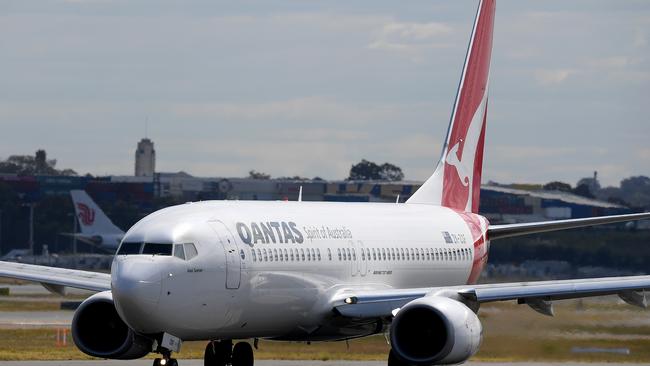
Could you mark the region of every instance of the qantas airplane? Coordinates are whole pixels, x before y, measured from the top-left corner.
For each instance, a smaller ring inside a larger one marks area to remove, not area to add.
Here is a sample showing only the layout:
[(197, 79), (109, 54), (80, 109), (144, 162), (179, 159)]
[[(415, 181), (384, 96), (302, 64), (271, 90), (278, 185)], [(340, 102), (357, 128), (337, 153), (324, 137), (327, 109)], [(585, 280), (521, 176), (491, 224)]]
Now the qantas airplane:
[(153, 365), (178, 365), (172, 354), (179, 351), (183, 341), (206, 340), (205, 366), (251, 366), (255, 362), (251, 345), (243, 340), (233, 345), (233, 340), (261, 338), (280, 341), (336, 341), (382, 333), (389, 334), (391, 350), (388, 356), (388, 366), (454, 364), (466, 361), (478, 351), (483, 331), (477, 313), (482, 303), (514, 300), (544, 314), (553, 315), (552, 300), (615, 294), (631, 305), (646, 307), (645, 290), (650, 289), (650, 276), (642, 276), (516, 283), (475, 284), (488, 258), (490, 242), (501, 238), (601, 224), (650, 218), (650, 213), (519, 224), (491, 225), (478, 211), (488, 93), (488, 79), (495, 9), (494, 0), (481, 0), (479, 5), (442, 155), (432, 176), (406, 203), (374, 203), (206, 201), (165, 208), (142, 219), (125, 234), (108, 274), (0, 262), (0, 276), (41, 282), (53, 289), (73, 287), (98, 291), (77, 308), (72, 323), (72, 335), (77, 348), (91, 356), (113, 359), (135, 359), (153, 352), (161, 355)]
[(70, 193), (81, 232), (72, 234), (80, 240), (90, 244), (99, 246), (106, 249), (116, 249), (124, 236), (124, 232), (112, 223), (112, 222), (101, 209), (84, 190), (71, 190)]

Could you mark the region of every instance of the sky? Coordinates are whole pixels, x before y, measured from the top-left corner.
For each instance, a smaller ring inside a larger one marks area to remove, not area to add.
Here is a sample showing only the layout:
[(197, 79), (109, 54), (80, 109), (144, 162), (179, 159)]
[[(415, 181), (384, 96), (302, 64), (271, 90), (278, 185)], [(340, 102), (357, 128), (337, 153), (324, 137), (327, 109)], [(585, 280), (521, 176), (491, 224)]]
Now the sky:
[[(146, 135), (155, 142), (158, 172), (184, 171), (197, 176), (245, 177), (252, 168), (276, 176), (299, 176), (338, 179), (346, 178), (351, 165), (365, 158), (379, 163), (388, 162), (401, 166), (408, 180), (426, 180), (436, 165), (452, 107), (476, 9), (477, 1), (261, 1), (45, 0), (37, 2), (0, 0), (0, 159), (45, 149), (61, 168), (71, 168), (80, 173), (132, 175), (137, 141)], [(602, 185), (617, 185), (621, 179), (634, 175), (650, 175), (650, 122), (645, 108), (650, 100), (650, 1), (544, 1), (502, 0), (497, 2), (483, 181), (543, 183), (558, 179), (572, 184), (598, 170)]]

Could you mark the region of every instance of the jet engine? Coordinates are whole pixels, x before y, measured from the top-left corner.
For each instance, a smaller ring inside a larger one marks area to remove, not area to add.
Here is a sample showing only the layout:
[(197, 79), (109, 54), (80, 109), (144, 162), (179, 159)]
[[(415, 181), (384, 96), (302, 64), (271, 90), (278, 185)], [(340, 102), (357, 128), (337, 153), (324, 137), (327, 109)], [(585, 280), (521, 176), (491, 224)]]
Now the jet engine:
[(111, 359), (134, 359), (143, 357), (152, 351), (153, 340), (136, 333), (125, 324), (118, 314), (115, 308), (111, 291), (105, 291), (94, 295), (83, 301), (74, 314), (71, 330), (74, 342), (79, 349), (90, 356)]
[(406, 363), (415, 365), (456, 364), (466, 361), (478, 351), (482, 338), (482, 326), (476, 314), (461, 302), (443, 296), (431, 296), (417, 299), (408, 303), (399, 310), (392, 323), (390, 331), (391, 346), (395, 355)]

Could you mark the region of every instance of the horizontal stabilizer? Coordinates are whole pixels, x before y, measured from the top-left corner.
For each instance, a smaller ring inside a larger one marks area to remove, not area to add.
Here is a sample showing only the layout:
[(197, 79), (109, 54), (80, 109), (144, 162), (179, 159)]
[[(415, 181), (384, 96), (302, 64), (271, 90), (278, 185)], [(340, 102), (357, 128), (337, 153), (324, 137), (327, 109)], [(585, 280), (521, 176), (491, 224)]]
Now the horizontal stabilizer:
[(639, 220), (650, 219), (650, 213), (641, 213), (637, 214), (633, 214), (574, 219), (553, 221), (526, 223), (498, 225), (490, 225), (488, 229), (488, 236), (489, 240), (493, 240), (498, 239), (523, 235), (561, 230), (591, 226), (596, 225), (608, 224)]

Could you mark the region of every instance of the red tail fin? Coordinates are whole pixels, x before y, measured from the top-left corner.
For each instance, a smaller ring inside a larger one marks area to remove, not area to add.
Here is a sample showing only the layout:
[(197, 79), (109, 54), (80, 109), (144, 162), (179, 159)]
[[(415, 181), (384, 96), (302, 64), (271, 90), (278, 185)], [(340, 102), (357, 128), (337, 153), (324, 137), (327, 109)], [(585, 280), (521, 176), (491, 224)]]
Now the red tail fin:
[(410, 203), (423, 203), (438, 204), (455, 209), (474, 212), (478, 211), (483, 155), (484, 139), (487, 115), (489, 71), (492, 45), (495, 5), (495, 0), (482, 0), (479, 5), (451, 118), (448, 132), (441, 158), (434, 173), (408, 201)]

